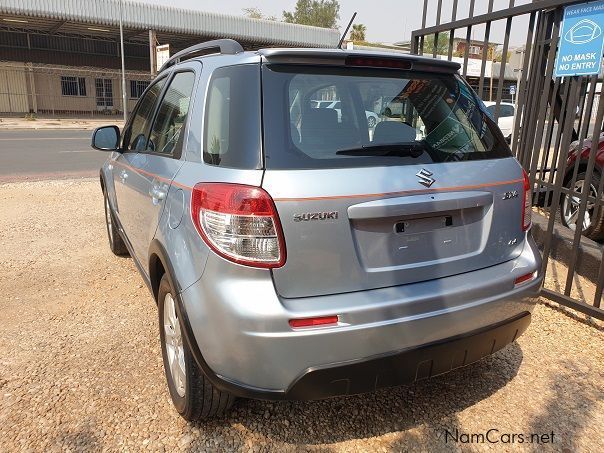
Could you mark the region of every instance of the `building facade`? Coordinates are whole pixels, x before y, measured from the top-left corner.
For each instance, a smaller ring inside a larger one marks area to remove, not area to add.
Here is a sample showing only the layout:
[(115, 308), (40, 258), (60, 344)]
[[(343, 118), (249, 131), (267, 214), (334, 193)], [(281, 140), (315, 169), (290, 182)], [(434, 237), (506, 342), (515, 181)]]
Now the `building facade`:
[(125, 1), (122, 8), (117, 0), (3, 0), (0, 4), (0, 115), (21, 115), (28, 113), (39, 115), (70, 116), (119, 114), (123, 111), (122, 92), (121, 47), (119, 28), (121, 16), (123, 27), (127, 110), (131, 111), (141, 93), (155, 75), (155, 49), (158, 44), (169, 44), (171, 54), (191, 45), (211, 39), (230, 38), (238, 40), (245, 49), (294, 46), (305, 47), (336, 47), (339, 37), (337, 31), (326, 29), (196, 11)]
[[(496, 43), (488, 42), (485, 47), (484, 41), (472, 40), (469, 43), (468, 57), (475, 59), (482, 59), (486, 48), (487, 60), (492, 61), (495, 57), (498, 44)], [(454, 38), (453, 42), (454, 54), (456, 56), (464, 56), (466, 51), (467, 44), (465, 39), (459, 38)]]

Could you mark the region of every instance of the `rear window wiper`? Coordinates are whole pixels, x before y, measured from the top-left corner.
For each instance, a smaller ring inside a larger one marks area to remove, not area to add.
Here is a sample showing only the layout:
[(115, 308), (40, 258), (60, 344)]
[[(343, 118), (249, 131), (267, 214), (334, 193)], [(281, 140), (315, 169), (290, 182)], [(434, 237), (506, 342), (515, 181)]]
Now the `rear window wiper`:
[(364, 145), (360, 147), (339, 150), (335, 153), (338, 155), (357, 156), (383, 156), (387, 157), (391, 156), (402, 157), (411, 157), (416, 158), (422, 155), (426, 151), (430, 150), (430, 145), (422, 141), (418, 142), (410, 142), (383, 144), (374, 144)]

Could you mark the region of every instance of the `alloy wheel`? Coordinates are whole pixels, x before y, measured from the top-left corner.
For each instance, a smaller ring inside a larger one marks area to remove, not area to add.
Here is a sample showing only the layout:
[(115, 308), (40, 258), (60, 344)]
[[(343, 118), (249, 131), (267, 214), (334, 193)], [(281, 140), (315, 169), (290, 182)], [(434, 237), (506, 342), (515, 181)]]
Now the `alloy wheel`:
[[(580, 195), (566, 195), (564, 198), (562, 214), (566, 223), (571, 230), (576, 230), (581, 199)], [(584, 231), (590, 227), (593, 221), (593, 217), (595, 205), (593, 202), (588, 200), (582, 224), (582, 230)], [(579, 194), (582, 194), (585, 184), (585, 180), (576, 180), (573, 190)], [(596, 197), (597, 191), (596, 187), (592, 184), (590, 184), (590, 196)]]
[(109, 239), (111, 244), (113, 244), (114, 240), (113, 233), (113, 226), (111, 214), (110, 209), (109, 201), (107, 197), (105, 197), (105, 212), (107, 227)]
[(177, 392), (180, 397), (184, 397), (185, 393), (186, 372), (183, 341), (179, 322), (173, 297), (169, 292), (165, 297), (164, 302), (163, 314), (164, 334), (164, 340), (168, 362), (169, 372)]

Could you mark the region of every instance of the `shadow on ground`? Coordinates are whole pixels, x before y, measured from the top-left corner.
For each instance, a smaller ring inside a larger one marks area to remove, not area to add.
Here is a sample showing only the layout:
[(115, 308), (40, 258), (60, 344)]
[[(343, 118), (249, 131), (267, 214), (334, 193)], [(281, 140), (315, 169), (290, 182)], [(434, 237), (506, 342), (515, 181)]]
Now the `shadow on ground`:
[(474, 364), (428, 380), (421, 381), (409, 386), (394, 387), (363, 395), (308, 402), (271, 402), (247, 400), (238, 400), (230, 417), (198, 425), (200, 436), (191, 443), (191, 450), (195, 451), (204, 446), (204, 437), (211, 438), (216, 436), (211, 431), (230, 429), (249, 432), (267, 441), (295, 445), (313, 446), (383, 435), (387, 433), (405, 431), (421, 425), (441, 435), (445, 429), (454, 430), (457, 425), (456, 413), (488, 397), (506, 385), (516, 375), (523, 358), (522, 350), (516, 342), (501, 351)]
[[(545, 405), (541, 406), (532, 421), (530, 427), (531, 433), (554, 433), (554, 445), (563, 451), (570, 452), (581, 451), (583, 447), (577, 444), (585, 427), (590, 425), (595, 416), (594, 401), (604, 401), (604, 389), (600, 386), (599, 382), (583, 370), (577, 368), (577, 364), (567, 360), (563, 362), (563, 366), (558, 369), (557, 373), (551, 374), (549, 388), (552, 392)], [(580, 388), (581, 392), (568, 393), (569, 383), (574, 383), (574, 388)], [(560, 420), (564, 420), (564, 425), (560, 426)], [(594, 451), (600, 451), (596, 445)]]

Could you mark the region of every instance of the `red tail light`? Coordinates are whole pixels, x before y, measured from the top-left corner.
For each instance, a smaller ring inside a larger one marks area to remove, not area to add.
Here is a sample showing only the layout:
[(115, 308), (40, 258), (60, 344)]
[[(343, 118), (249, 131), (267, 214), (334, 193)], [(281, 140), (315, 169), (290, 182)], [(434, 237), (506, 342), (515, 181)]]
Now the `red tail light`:
[(532, 197), (530, 184), (528, 174), (523, 169), (524, 183), (524, 197), (523, 201), (522, 222), (522, 227), (523, 231), (527, 231), (531, 227), (532, 205)]
[(233, 262), (254, 267), (269, 268), (282, 267), (286, 258), (284, 239), (278, 215), (273, 200), (265, 190), (252, 186), (224, 183), (198, 183), (193, 189), (191, 203), (191, 212), (194, 225), (205, 242), (217, 254)]

